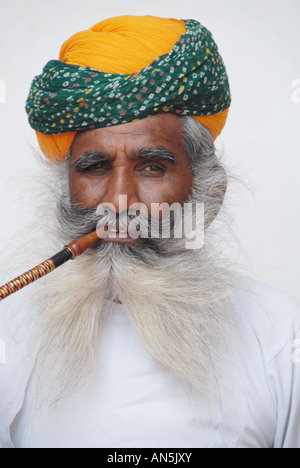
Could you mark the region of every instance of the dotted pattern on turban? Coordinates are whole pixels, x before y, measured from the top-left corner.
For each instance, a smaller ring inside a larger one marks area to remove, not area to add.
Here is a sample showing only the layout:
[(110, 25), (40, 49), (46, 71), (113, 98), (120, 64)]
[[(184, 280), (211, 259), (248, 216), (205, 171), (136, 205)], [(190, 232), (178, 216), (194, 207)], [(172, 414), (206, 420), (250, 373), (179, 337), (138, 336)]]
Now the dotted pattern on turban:
[[(43, 73), (34, 79), (26, 105), (30, 125), (36, 130), (40, 145), (44, 153), (50, 158), (61, 158), (66, 156), (77, 132), (87, 130), (132, 122), (165, 112), (183, 116), (187, 115), (195, 117), (211, 131), (213, 139), (219, 134), (225, 123), (231, 100), (228, 78), (224, 64), (210, 32), (195, 20), (181, 21), (149, 17), (120, 17), (100, 23), (87, 32), (78, 33), (63, 45), (59, 61), (53, 59), (44, 68)], [(115, 48), (121, 42), (125, 47), (129, 45), (124, 37), (134, 44), (145, 35), (148, 53), (141, 54), (141, 50), (124, 50), (122, 59), (117, 57)], [(160, 37), (163, 26), (172, 32), (172, 41), (177, 40), (169, 52), (154, 58), (158, 50), (168, 51), (170, 44), (165, 44)], [(122, 72), (117, 73), (109, 72), (109, 60), (116, 62), (115, 69)], [(122, 73), (126, 68), (120, 63), (127, 59), (127, 73)], [(162, 42), (158, 45), (150, 41), (151, 37)], [(103, 61), (98, 63), (97, 50)], [(106, 56), (102, 53), (101, 46), (106, 50)], [(133, 57), (133, 63), (128, 59), (128, 54)], [(127, 28), (125, 37), (122, 28)], [(137, 64), (146, 65), (142, 68)], [(109, 48), (108, 39), (111, 43)]]

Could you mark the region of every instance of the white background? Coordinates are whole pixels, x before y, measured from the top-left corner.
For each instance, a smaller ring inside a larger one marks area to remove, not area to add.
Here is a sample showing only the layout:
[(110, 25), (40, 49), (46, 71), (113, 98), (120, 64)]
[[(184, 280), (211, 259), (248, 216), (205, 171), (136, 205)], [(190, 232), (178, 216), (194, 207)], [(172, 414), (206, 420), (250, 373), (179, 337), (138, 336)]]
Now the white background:
[(292, 101), (292, 83), (300, 77), (300, 1), (296, 0), (115, 0), (108, 1), (98, 0), (0, 0), (0, 79), (6, 83), (6, 104), (0, 102), (0, 198), (1, 218), (0, 241), (3, 249), (10, 237), (28, 215), (20, 210), (18, 200), (23, 202), (30, 193), (25, 193), (19, 176), (28, 171), (35, 172), (36, 164), (30, 145), (36, 145), (33, 131), (29, 128), (24, 110), (24, 104), (34, 75), (39, 74), (48, 60), (57, 59), (62, 42), (73, 34), (109, 17), (125, 14), (151, 15), (184, 19), (191, 18), (198, 20), (212, 31), (226, 64), (231, 83), (233, 102), (227, 126), (217, 144), (224, 151), (225, 165), (235, 172), (248, 188), (235, 186), (228, 194), (227, 205), (233, 215), (233, 228), (241, 242), (233, 253), (239, 270), (276, 287), (299, 299), (300, 261), (300, 104)]

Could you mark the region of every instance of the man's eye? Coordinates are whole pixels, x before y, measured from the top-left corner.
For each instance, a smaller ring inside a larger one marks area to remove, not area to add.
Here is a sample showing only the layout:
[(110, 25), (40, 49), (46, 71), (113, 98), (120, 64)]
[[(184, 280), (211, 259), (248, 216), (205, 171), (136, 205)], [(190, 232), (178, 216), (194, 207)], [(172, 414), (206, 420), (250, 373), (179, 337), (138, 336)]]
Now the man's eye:
[(145, 166), (144, 171), (151, 173), (165, 173), (164, 167), (163, 169), (162, 167), (155, 165), (150, 165), (146, 167)]
[(103, 164), (99, 163), (101, 164), (96, 164), (82, 168), (78, 168), (79, 172), (88, 173), (96, 172), (97, 173), (102, 173), (107, 171), (108, 169), (109, 171), (109, 166), (105, 164)]
[(102, 172), (100, 171), (105, 171), (109, 170), (109, 166), (105, 164), (99, 164), (94, 166), (90, 169), (92, 170)]

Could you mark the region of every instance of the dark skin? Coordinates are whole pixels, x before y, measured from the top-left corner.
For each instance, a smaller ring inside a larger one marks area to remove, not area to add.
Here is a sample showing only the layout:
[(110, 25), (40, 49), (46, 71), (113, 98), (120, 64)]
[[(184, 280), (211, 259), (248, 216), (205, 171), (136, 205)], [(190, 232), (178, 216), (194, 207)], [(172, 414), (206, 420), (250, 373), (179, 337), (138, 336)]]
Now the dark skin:
[[(181, 128), (181, 119), (175, 115), (167, 114), (160, 114), (144, 120), (126, 124), (83, 132), (77, 135), (72, 145), (69, 178), (71, 201), (77, 204), (82, 208), (96, 208), (103, 203), (111, 203), (119, 213), (119, 196), (126, 194), (128, 198), (128, 207), (134, 203), (144, 203), (151, 214), (151, 203), (167, 203), (171, 205), (176, 202), (182, 204), (187, 201), (192, 190), (194, 178), (189, 165), (189, 160), (182, 143)], [(130, 239), (123, 239), (122, 242), (129, 243)]]
[[(131, 123), (79, 133), (73, 142), (71, 165), (85, 153), (89, 152), (100, 153), (105, 156), (108, 162), (103, 161), (99, 166), (90, 169), (83, 173), (76, 170), (71, 166), (70, 173), (70, 190), (72, 202), (80, 203), (82, 207), (96, 208), (100, 203), (106, 202), (113, 203), (117, 209), (119, 195), (128, 195), (128, 205), (137, 202), (144, 203), (149, 209), (151, 203), (162, 202), (172, 203), (176, 201), (181, 203), (187, 200), (193, 184), (193, 175), (189, 167), (188, 157), (184, 150), (181, 140), (180, 127), (180, 118), (170, 114), (161, 114), (150, 118)], [(148, 160), (138, 157), (137, 152), (143, 149), (161, 148), (166, 147), (174, 156), (176, 163), (155, 157)]]

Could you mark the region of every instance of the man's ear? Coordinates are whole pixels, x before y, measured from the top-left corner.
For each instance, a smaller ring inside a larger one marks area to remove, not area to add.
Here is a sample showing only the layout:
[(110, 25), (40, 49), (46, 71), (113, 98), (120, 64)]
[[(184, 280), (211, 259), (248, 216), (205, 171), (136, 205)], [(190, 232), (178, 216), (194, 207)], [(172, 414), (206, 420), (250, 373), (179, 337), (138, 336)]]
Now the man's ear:
[(205, 211), (205, 230), (209, 227), (215, 219), (219, 213), (222, 207), (225, 197), (227, 190), (228, 184), (228, 180), (227, 175), (225, 170), (222, 166), (218, 166), (215, 170), (219, 171), (218, 180), (216, 184), (212, 186), (211, 191), (209, 195), (209, 201), (208, 206)]

